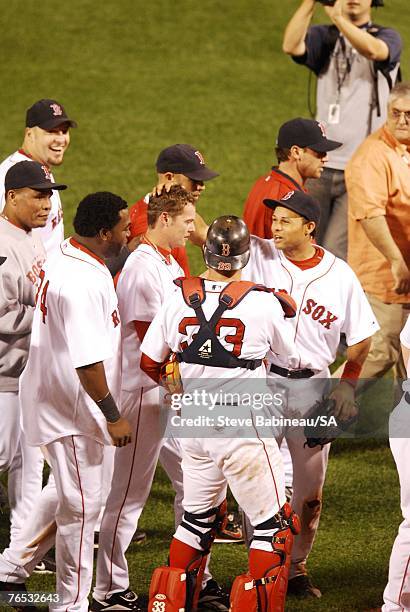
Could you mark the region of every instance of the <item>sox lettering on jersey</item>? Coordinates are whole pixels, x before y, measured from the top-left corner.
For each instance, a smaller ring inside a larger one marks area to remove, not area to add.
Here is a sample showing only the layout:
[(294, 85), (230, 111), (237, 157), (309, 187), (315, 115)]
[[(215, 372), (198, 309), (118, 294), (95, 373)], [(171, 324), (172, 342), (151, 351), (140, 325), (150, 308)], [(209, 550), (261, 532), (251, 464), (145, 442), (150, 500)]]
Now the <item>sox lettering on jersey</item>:
[[(312, 298), (307, 299), (306, 304), (302, 311), (302, 312), (306, 314), (311, 315), (312, 319), (316, 321), (319, 320), (319, 323), (323, 325), (326, 329), (330, 329), (332, 323), (338, 319), (337, 315), (333, 315), (325, 306), (319, 304)], [(325, 317), (321, 318), (326, 312), (327, 313)]]

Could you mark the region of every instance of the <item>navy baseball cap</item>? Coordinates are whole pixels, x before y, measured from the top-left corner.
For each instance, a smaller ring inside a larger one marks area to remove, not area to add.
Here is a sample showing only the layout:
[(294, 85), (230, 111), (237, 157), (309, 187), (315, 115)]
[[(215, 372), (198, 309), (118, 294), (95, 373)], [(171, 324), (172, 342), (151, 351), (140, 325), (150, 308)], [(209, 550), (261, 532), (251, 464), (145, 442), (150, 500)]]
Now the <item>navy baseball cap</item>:
[(46, 166), (34, 161), (30, 161), (21, 161), (10, 167), (5, 176), (5, 192), (6, 192), (12, 189), (31, 188), (37, 191), (43, 191), (52, 189), (59, 190), (63, 190), (67, 188), (67, 185), (54, 183), (51, 178), (49, 170)]
[(289, 209), (303, 217), (308, 221), (313, 221), (318, 226), (320, 219), (320, 205), (318, 201), (308, 194), (302, 191), (290, 191), (279, 200), (268, 199), (264, 199), (263, 202), (268, 208), (274, 209), (279, 206)]
[(204, 159), (201, 153), (191, 145), (185, 144), (176, 144), (162, 150), (159, 155), (156, 164), (157, 172), (161, 173), (172, 172), (178, 174), (182, 174), (193, 180), (204, 181), (212, 179), (220, 175), (206, 167)]
[(334, 150), (342, 145), (342, 143), (327, 139), (323, 124), (314, 120), (300, 118), (296, 118), (284, 123), (280, 128), (278, 133), (277, 146), (283, 149), (289, 149), (295, 145), (305, 148), (309, 148), (316, 152), (323, 153)]
[(55, 128), (64, 123), (70, 124), (68, 125), (73, 128), (77, 127), (77, 123), (71, 119), (69, 119), (63, 106), (55, 100), (51, 99), (41, 99), (32, 105), (26, 112), (26, 127), (32, 127), (37, 126), (43, 129), (48, 130)]

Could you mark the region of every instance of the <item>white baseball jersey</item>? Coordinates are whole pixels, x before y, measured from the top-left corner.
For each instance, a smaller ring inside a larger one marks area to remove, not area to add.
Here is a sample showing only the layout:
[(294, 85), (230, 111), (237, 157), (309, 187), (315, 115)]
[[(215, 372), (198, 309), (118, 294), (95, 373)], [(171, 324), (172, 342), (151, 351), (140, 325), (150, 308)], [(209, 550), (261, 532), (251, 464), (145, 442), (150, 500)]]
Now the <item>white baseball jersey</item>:
[(77, 375), (76, 368), (100, 362), (104, 363), (108, 386), (114, 398), (119, 399), (120, 381), (120, 322), (117, 299), (111, 275), (102, 260), (70, 238), (62, 243), (59, 255), (46, 263), (34, 315), (31, 342), (27, 365), (20, 379), (20, 390), (22, 406), (22, 425), (29, 444), (34, 446), (47, 444), (59, 438), (70, 435), (86, 435), (98, 441), (112, 444), (106, 428), (106, 420), (98, 407), (84, 390)]
[(156, 385), (139, 367), (141, 355), (141, 343), (135, 328), (135, 321), (151, 322), (166, 298), (178, 289), (172, 280), (185, 275), (183, 270), (171, 255), (166, 257), (149, 244), (142, 243), (137, 248), (128, 258), (120, 275), (117, 286), (117, 292), (122, 324), (122, 387), (129, 392), (139, 388), (151, 388)]
[[(342, 260), (325, 250), (322, 260), (313, 268), (302, 270), (290, 261), (275, 246), (273, 241), (251, 236), (251, 257), (242, 274), (243, 279), (261, 283), (269, 287), (286, 290), (294, 299), (298, 307), (296, 317), (290, 320), (294, 330), (294, 340), (300, 356), (299, 368), (309, 368), (317, 372), (324, 370), (335, 360), (341, 332), (345, 334), (348, 346), (354, 345), (371, 336), (380, 328), (362, 288), (352, 269)], [(273, 357), (272, 362), (284, 368), (293, 367), (286, 359)]]
[[(45, 227), (32, 229), (33, 234), (40, 237), (48, 255), (57, 251), (60, 244), (64, 239), (63, 213), (59, 190), (53, 190), (51, 201), (51, 210)], [(18, 150), (4, 160), (0, 165), (0, 213), (3, 209), (5, 204), (5, 199), (4, 182), (5, 176), (10, 167), (19, 162), (24, 161), (33, 161), (22, 150)], [(51, 173), (51, 178), (54, 183), (54, 179)]]
[[(270, 350), (274, 352), (278, 359), (287, 360), (294, 363), (298, 363), (298, 357), (293, 340), (293, 330), (285, 316), (279, 302), (274, 294), (252, 291), (232, 309), (224, 312), (217, 328), (217, 335), (222, 345), (240, 359), (263, 359)], [(167, 357), (170, 351), (179, 352), (183, 349), (185, 342), (189, 345), (199, 328), (194, 311), (184, 301), (182, 292), (179, 288), (177, 293), (164, 303), (160, 311), (153, 321), (143, 341), (141, 350), (154, 361), (161, 362)], [(217, 379), (225, 378), (232, 382), (238, 378), (266, 378), (266, 369), (263, 362), (260, 367), (253, 371), (242, 368), (230, 368), (214, 367), (188, 363), (180, 363), (180, 371), (183, 379)], [(208, 321), (218, 306), (220, 293), (228, 283), (212, 281), (205, 281), (206, 300), (202, 305), (205, 317)]]

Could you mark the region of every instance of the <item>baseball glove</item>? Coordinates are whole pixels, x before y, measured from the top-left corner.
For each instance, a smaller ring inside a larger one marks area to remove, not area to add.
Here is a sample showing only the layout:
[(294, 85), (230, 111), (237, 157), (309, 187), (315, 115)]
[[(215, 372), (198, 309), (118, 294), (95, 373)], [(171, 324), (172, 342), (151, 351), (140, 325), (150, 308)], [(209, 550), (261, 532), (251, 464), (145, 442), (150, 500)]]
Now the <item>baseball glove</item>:
[[(334, 416), (334, 412), (336, 401), (323, 395), (322, 399), (317, 401), (309, 415), (308, 422), (304, 428), (304, 433), (306, 437), (306, 441), (304, 445), (313, 448), (317, 446), (323, 447), (324, 445), (332, 442), (351, 426), (357, 419), (357, 415), (345, 421), (339, 420), (337, 422)], [(328, 420), (332, 417), (331, 422)]]
[(160, 375), (160, 383), (166, 390), (170, 394), (179, 394), (183, 393), (183, 389), (182, 382), (180, 374), (179, 365), (175, 353), (171, 353), (167, 361), (162, 365)]

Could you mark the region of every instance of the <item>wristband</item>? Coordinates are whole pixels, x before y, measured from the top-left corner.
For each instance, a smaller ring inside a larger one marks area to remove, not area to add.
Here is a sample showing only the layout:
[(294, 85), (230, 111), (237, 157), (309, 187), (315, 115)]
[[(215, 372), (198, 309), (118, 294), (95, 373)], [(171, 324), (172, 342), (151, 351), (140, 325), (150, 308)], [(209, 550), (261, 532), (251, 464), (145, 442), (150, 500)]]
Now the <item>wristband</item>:
[(106, 419), (109, 423), (113, 423), (117, 421), (121, 418), (119, 411), (115, 402), (110, 392), (102, 399), (95, 402), (103, 414)]
[(362, 369), (362, 365), (356, 362), (352, 361), (347, 361), (344, 368), (341, 378), (341, 380), (350, 384), (351, 386), (356, 387)]

